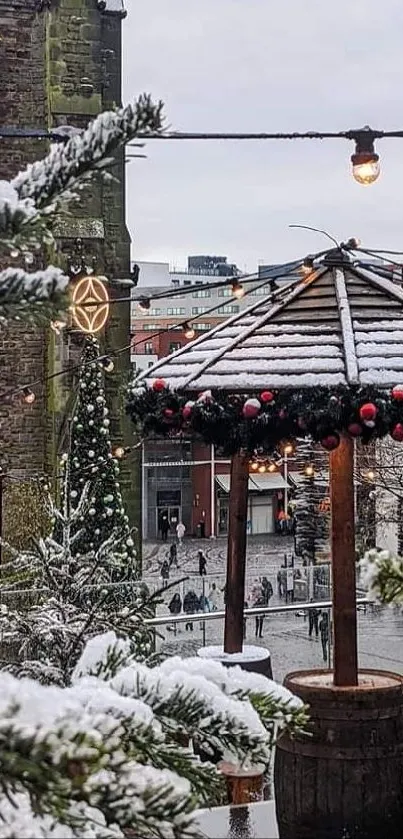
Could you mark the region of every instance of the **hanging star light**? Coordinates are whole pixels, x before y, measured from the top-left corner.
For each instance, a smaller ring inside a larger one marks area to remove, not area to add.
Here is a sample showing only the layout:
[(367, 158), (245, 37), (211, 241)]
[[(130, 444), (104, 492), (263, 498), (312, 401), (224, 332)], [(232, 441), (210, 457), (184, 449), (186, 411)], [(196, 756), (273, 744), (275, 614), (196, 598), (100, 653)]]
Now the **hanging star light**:
[(101, 331), (105, 327), (109, 314), (109, 295), (104, 280), (96, 276), (84, 276), (75, 284), (72, 295), (72, 303), (71, 310), (74, 323), (79, 330), (87, 334), (95, 334)]

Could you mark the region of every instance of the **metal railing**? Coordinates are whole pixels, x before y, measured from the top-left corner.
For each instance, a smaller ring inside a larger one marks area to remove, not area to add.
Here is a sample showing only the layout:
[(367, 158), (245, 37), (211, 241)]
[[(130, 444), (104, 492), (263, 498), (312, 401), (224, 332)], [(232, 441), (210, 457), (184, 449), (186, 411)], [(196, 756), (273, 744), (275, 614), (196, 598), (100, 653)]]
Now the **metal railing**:
[[(313, 609), (323, 610), (324, 609), (332, 609), (332, 601), (328, 600), (320, 600), (322, 601), (300, 602), (279, 606), (269, 606), (249, 607), (244, 610), (244, 617), (262, 616), (279, 613), (288, 613), (305, 611), (308, 612)], [(225, 618), (225, 610), (216, 610), (214, 611), (199, 611), (195, 613), (170, 614), (150, 619), (146, 619), (146, 623), (151, 626), (162, 626), (168, 624), (176, 624), (201, 621), (213, 621)], [(361, 597), (356, 600), (357, 607), (361, 605), (369, 605), (373, 602), (364, 597)]]

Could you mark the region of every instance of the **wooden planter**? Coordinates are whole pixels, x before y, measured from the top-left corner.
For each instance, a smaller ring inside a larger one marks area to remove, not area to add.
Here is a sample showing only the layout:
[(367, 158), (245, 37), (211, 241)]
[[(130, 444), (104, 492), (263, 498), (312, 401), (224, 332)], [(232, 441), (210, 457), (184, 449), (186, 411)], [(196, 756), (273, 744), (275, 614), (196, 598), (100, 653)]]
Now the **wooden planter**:
[(274, 776), (277, 815), (280, 839), (338, 839), (342, 838), (377, 839), (385, 835), (390, 839), (401, 837), (403, 826), (403, 675), (373, 670), (360, 670), (358, 687), (337, 687), (333, 686), (331, 670), (292, 672), (285, 680), (284, 685), (309, 705), (312, 736), (290, 739), (287, 734), (280, 737), (276, 750)]
[(231, 654), (225, 653), (221, 646), (209, 646), (198, 649), (197, 655), (201, 658), (217, 661), (227, 667), (239, 666), (242, 670), (261, 674), (270, 679), (273, 679), (270, 650), (261, 647), (250, 645), (245, 645), (242, 653), (235, 653)]

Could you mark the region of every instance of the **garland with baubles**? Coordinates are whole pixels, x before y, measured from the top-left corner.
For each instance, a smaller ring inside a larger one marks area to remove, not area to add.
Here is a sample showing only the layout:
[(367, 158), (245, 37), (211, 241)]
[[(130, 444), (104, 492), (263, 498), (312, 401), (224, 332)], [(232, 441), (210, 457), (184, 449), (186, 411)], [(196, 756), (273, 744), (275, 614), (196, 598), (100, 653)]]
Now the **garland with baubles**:
[(403, 385), (396, 385), (391, 391), (367, 386), (342, 386), (329, 388), (265, 390), (255, 394), (235, 394), (221, 390), (207, 390), (191, 399), (186, 395), (170, 390), (163, 379), (156, 378), (150, 387), (130, 387), (126, 410), (136, 426), (146, 435), (178, 437), (196, 434), (209, 444), (213, 443), (228, 455), (242, 449), (252, 454), (258, 450), (272, 451), (280, 442), (309, 436), (329, 452), (338, 447), (342, 432), (365, 443), (389, 434), (396, 442), (403, 442)]

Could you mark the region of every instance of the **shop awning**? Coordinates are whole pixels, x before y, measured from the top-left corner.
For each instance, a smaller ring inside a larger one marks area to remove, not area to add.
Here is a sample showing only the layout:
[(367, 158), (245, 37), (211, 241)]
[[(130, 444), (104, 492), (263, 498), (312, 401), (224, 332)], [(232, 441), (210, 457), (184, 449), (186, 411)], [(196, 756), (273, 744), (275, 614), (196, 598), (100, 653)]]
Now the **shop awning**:
[[(279, 474), (255, 474), (249, 476), (248, 491), (273, 491), (286, 488), (286, 483), (283, 477)], [(227, 493), (230, 491), (230, 477), (229, 473), (224, 475), (216, 475), (216, 481), (220, 489)]]

